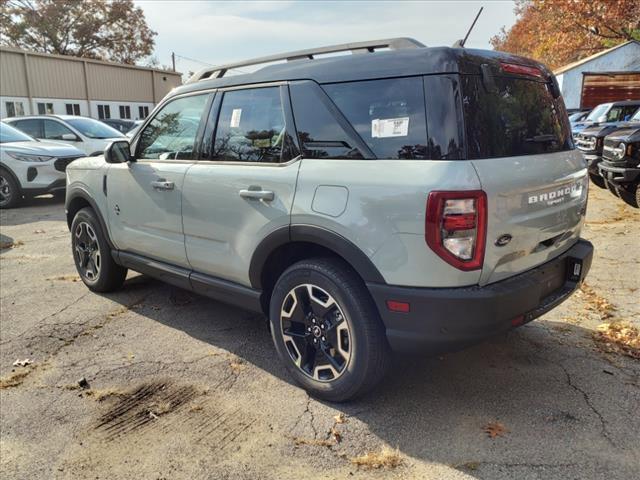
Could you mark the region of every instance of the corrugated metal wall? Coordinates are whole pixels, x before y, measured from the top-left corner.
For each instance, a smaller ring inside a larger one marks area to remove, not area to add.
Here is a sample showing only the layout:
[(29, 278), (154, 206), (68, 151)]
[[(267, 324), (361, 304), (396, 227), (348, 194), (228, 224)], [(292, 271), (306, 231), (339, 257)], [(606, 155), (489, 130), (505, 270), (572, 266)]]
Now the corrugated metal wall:
[(20, 53), (8, 52), (1, 49), (0, 54), (0, 95), (9, 97), (13, 96), (22, 97), (28, 96), (27, 80), (24, 61), (24, 55)]
[(27, 65), (29, 78), (31, 82), (31, 95), (35, 97), (81, 99), (86, 99), (86, 94), (82, 62), (37, 56), (33, 56), (27, 55)]
[[(14, 49), (1, 48), (0, 53), (0, 96), (7, 97), (14, 96), (38, 98), (99, 100), (106, 101), (139, 102), (157, 103), (173, 88), (181, 84), (181, 74), (172, 72), (155, 71), (138, 67), (131, 67), (86, 59), (38, 54), (26, 52), (27, 69), (25, 71), (25, 53)], [(85, 79), (84, 64), (86, 64), (86, 83)]]

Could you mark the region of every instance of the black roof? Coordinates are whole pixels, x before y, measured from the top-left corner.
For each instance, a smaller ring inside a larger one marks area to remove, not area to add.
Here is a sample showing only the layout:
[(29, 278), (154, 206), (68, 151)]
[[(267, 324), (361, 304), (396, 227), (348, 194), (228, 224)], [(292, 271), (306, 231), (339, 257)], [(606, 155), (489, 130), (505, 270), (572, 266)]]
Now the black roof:
[(502, 52), (461, 48), (441, 47), (425, 47), (399, 50), (384, 51), (320, 58), (296, 60), (267, 66), (252, 73), (219, 78), (204, 79), (178, 87), (171, 92), (170, 96), (202, 90), (270, 82), (301, 80), (313, 80), (321, 84), (361, 80), (448, 73), (481, 74), (481, 64), (488, 64), (498, 70), (500, 62), (509, 62), (540, 68), (547, 76), (552, 74), (544, 65), (532, 60)]

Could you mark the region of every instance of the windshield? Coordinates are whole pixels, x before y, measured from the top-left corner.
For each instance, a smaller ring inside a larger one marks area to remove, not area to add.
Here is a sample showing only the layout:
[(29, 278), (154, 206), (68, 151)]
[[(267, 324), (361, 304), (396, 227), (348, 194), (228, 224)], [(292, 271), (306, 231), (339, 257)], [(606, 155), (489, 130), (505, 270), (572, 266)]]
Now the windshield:
[(569, 116), (569, 120), (572, 122), (578, 121), (586, 115), (586, 112), (578, 112), (574, 113)]
[(125, 137), (122, 133), (115, 129), (101, 122), (88, 118), (73, 118), (65, 121), (87, 137), (95, 139), (103, 139), (119, 137)]
[(4, 123), (0, 123), (0, 143), (25, 142), (36, 141), (35, 139), (20, 131), (15, 128), (8, 125)]
[(602, 104), (593, 109), (592, 112), (587, 116), (586, 121), (596, 121), (597, 118), (605, 114), (607, 111), (611, 106), (611, 104)]
[(629, 121), (634, 122), (640, 122), (640, 107), (630, 119)]

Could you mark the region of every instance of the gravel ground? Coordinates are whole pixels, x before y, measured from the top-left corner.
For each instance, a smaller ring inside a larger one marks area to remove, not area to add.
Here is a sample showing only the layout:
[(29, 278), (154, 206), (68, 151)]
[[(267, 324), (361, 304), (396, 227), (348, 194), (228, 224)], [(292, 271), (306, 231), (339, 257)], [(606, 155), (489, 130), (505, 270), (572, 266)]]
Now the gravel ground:
[[(72, 261), (62, 203), (52, 199), (36, 199), (23, 208), (1, 212), (2, 242), (14, 245), (0, 251), (0, 476), (15, 479), (53, 478), (94, 479), (194, 479), (405, 478), (636, 479), (640, 466), (640, 361), (617, 353), (606, 353), (591, 337), (599, 324), (622, 319), (640, 327), (640, 248), (640, 211), (627, 207), (607, 192), (593, 187), (584, 236), (595, 244), (596, 253), (587, 288), (539, 320), (466, 351), (435, 358), (397, 357), (393, 371), (380, 387), (362, 400), (342, 405), (316, 401), (291, 383), (277, 359), (262, 317), (206, 299), (131, 272), (124, 290), (108, 295), (91, 294), (78, 279)], [(352, 461), (367, 452), (378, 453), (386, 446), (398, 451), (385, 457), (390, 466), (371, 470)], [(13, 367), (15, 360), (30, 359), (28, 366)], [(84, 377), (88, 384), (82, 389), (77, 382)]]

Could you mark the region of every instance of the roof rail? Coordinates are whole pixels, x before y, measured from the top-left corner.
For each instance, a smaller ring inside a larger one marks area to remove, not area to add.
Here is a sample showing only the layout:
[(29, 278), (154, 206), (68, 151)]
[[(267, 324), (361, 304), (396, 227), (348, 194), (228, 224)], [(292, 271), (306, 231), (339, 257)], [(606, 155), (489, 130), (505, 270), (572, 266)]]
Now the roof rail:
[(192, 83), (209, 78), (222, 78), (229, 70), (237, 68), (273, 62), (282, 60), (291, 61), (306, 59), (313, 59), (315, 55), (319, 55), (340, 52), (351, 51), (352, 54), (373, 52), (377, 49), (387, 48), (394, 50), (417, 48), (426, 47), (420, 42), (412, 38), (401, 37), (395, 38), (356, 42), (327, 46), (284, 53), (266, 56), (228, 64), (206, 68), (194, 74), (186, 83)]

